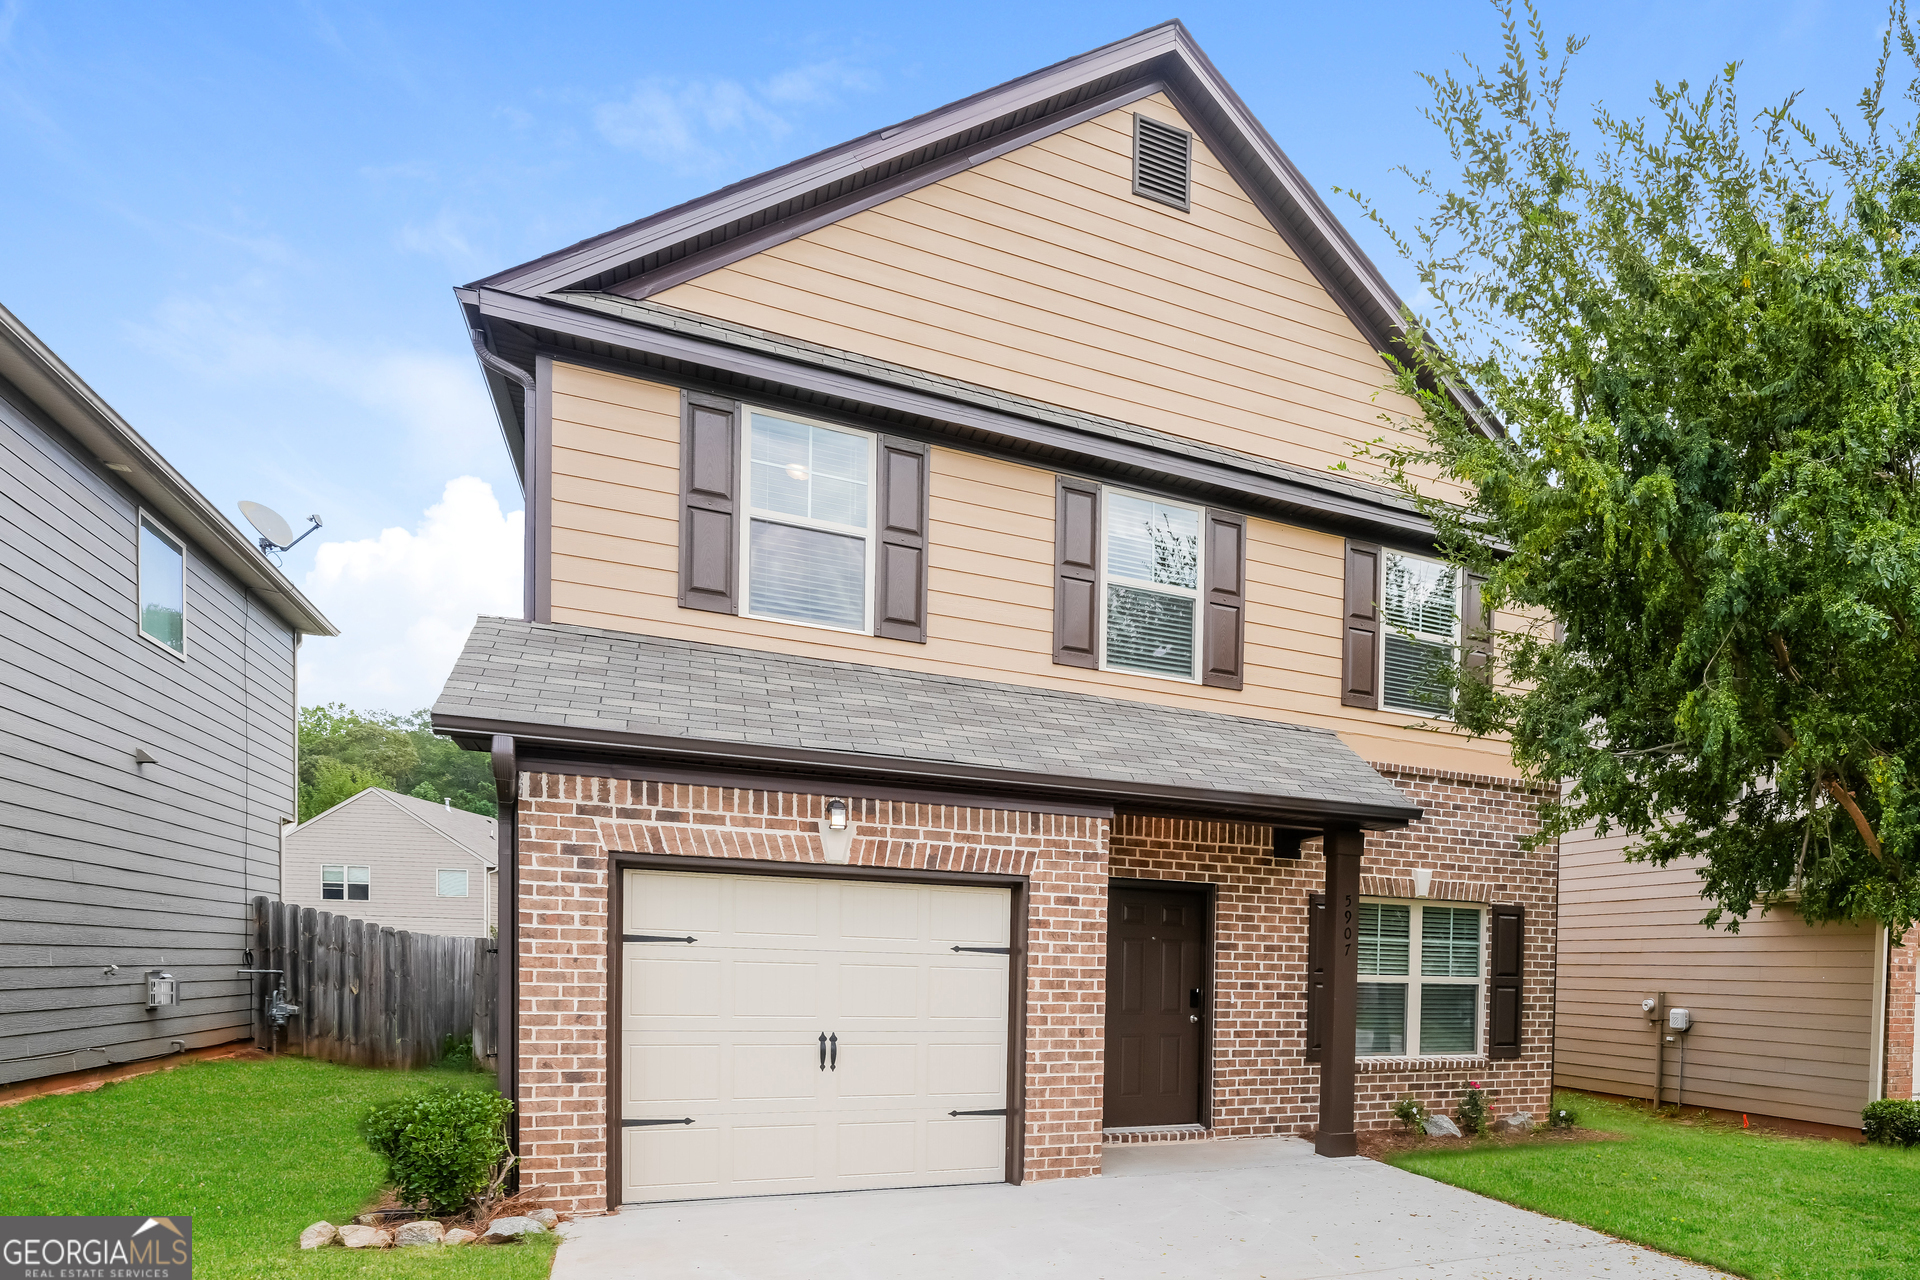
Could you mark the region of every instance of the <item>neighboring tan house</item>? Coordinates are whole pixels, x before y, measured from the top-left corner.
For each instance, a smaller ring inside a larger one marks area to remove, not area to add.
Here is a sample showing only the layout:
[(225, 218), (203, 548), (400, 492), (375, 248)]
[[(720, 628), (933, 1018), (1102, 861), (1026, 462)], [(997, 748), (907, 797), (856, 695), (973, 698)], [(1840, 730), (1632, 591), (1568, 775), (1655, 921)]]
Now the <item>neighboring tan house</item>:
[(497, 891), (494, 882), (498, 840), (496, 819), (379, 788), (367, 788), (286, 832), (283, 848), (282, 889), (285, 900), (399, 930), (446, 936), (488, 936), (497, 918)]
[(295, 817), (296, 652), (302, 635), (337, 633), (267, 557), (14, 316), (0, 307), (0, 751), (0, 849), (6, 872), (0, 939), (9, 995), (0, 1010), (0, 1084), (92, 1068), (241, 1040), (250, 1034), (256, 987), (247, 975), (251, 897), (278, 895), (281, 826)]
[(1097, 1174), (1105, 1142), (1313, 1133), (1323, 1154), (1347, 1155), (1404, 1093), (1449, 1110), (1471, 1078), (1499, 1090), (1498, 1107), (1544, 1114), (1551, 1082), (1556, 852), (1521, 849), (1539, 808), (1502, 745), (1452, 734), (1427, 659), (1485, 642), (1476, 592), (1436, 559), (1432, 528), (1352, 452), (1411, 404), (1384, 389), (1401, 303), (1179, 24), (1169, 23), (458, 290), (528, 501), (525, 619), (480, 619), (433, 713), (436, 730), (491, 754), (504, 807), (502, 1008), (514, 1014), (502, 1066), (526, 1181), (574, 1213), (645, 1201)]
[[(1788, 901), (1764, 915), (1756, 908), (1734, 933), (1702, 926), (1707, 910), (1694, 863), (1659, 868), (1623, 860), (1624, 837), (1577, 833), (1563, 839), (1555, 1082), (1566, 1087), (1648, 1099), (1730, 1112), (1859, 1130), (1864, 1104), (1881, 1097), (1914, 1097), (1915, 962), (1920, 936), (1890, 948), (1887, 931), (1874, 923), (1807, 924)], [(1686, 1009), (1689, 1030), (1668, 1027), (1668, 1009)]]

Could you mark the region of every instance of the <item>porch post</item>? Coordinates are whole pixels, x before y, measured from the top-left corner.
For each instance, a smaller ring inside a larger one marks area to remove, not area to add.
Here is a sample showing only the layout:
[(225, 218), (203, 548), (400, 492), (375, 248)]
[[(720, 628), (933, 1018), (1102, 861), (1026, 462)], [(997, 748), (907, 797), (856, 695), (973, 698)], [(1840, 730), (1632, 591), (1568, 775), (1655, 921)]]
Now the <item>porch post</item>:
[(1363, 834), (1355, 827), (1328, 828), (1324, 833), (1328, 938), (1318, 1130), (1315, 1151), (1322, 1156), (1343, 1157), (1358, 1155), (1355, 1132), (1357, 981), (1357, 932)]

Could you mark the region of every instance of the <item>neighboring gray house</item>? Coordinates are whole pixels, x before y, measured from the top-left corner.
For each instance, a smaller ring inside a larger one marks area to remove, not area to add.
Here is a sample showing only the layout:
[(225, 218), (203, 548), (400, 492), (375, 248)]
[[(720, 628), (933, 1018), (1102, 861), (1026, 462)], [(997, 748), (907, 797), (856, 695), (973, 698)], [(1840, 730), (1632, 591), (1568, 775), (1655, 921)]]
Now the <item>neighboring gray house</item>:
[(380, 788), (369, 787), (286, 832), (283, 844), (282, 883), (285, 900), (400, 930), (450, 936), (487, 936), (498, 912), (493, 878), (498, 840), (495, 819)]
[[(295, 813), (296, 652), (302, 634), (338, 634), (266, 556), (14, 316), (0, 307), (0, 871), (0, 1084), (230, 1042), (249, 1036), (253, 985), (235, 972), (246, 965), (250, 897), (279, 894), (280, 829)], [(171, 975), (151, 993), (150, 972)]]

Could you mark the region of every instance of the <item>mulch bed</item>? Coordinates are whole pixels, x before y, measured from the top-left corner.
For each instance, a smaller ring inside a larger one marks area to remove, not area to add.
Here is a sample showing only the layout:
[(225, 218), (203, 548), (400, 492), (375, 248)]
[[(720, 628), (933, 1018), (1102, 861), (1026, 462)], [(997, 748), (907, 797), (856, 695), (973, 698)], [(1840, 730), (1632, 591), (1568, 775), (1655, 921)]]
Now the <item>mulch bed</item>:
[(1403, 1130), (1398, 1128), (1363, 1131), (1357, 1135), (1360, 1155), (1383, 1162), (1400, 1155), (1418, 1151), (1464, 1150), (1601, 1141), (1616, 1138), (1615, 1134), (1575, 1127), (1566, 1129), (1543, 1129), (1528, 1133), (1483, 1136), (1478, 1138), (1433, 1136)]

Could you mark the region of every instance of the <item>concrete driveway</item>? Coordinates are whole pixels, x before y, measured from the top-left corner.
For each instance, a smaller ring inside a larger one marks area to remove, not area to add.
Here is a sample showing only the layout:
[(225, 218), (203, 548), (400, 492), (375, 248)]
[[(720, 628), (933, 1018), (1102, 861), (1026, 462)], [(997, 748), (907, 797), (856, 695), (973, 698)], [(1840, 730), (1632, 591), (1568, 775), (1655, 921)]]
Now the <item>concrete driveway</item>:
[(701, 1276), (742, 1280), (1026, 1280), (1030, 1277), (1113, 1280), (1175, 1277), (1298, 1280), (1321, 1277), (1526, 1278), (1611, 1276), (1648, 1280), (1701, 1280), (1722, 1274), (1363, 1159), (1323, 1160), (1298, 1138), (1108, 1147), (1102, 1176), (1013, 1187), (1004, 1184), (716, 1201), (638, 1208), (566, 1225), (552, 1280)]

